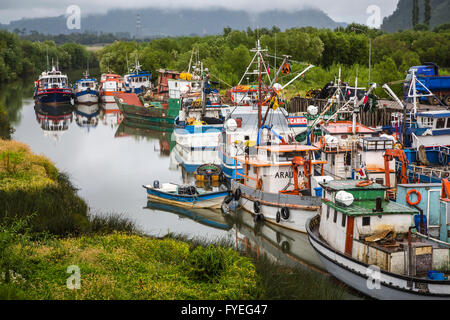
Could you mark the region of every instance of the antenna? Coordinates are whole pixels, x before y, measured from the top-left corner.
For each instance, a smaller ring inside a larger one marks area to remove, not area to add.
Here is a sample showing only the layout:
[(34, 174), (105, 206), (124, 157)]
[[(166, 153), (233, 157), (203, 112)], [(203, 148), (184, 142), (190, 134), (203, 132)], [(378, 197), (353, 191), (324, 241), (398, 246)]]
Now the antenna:
[(47, 72), (49, 69), (49, 64), (48, 49), (48, 44), (46, 47), (46, 53), (47, 67)]

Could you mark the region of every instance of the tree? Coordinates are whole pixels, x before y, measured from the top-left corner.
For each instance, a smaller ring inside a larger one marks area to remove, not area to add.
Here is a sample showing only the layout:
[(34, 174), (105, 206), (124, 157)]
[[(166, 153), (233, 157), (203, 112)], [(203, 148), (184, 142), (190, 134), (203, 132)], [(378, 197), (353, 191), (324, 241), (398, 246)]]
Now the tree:
[(424, 25), (425, 23), (428, 27), (430, 26), (431, 14), (431, 0), (424, 0)]
[(415, 27), (419, 22), (419, 7), (418, 0), (413, 0), (412, 17), (412, 26)]

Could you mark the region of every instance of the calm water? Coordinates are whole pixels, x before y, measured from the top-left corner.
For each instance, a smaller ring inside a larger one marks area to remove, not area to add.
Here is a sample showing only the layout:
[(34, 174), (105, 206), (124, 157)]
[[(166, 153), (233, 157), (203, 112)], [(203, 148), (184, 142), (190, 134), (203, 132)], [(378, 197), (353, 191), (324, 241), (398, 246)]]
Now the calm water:
[[(131, 219), (145, 233), (155, 236), (165, 236), (168, 232), (213, 240), (228, 240), (243, 248), (265, 252), (283, 264), (298, 265), (305, 261), (309, 264), (320, 266), (317, 256), (309, 244), (306, 235), (285, 230), (268, 225), (256, 227), (249, 213), (239, 212), (239, 220), (223, 216), (220, 211), (202, 210), (193, 211), (166, 205), (148, 203), (146, 191), (141, 185), (152, 184), (155, 179), (161, 182), (186, 183), (194, 181), (192, 175), (187, 172), (180, 163), (197, 155), (181, 152), (172, 139), (172, 132), (158, 128), (143, 128), (121, 122), (121, 116), (116, 106), (37, 107), (32, 98), (33, 82), (24, 84), (19, 83), (6, 86), (0, 90), (0, 104), (5, 106), (15, 130), (13, 138), (29, 145), (33, 152), (49, 157), (59, 169), (68, 173), (72, 181), (79, 189), (79, 195), (87, 201), (94, 214), (120, 213)], [(209, 154), (201, 153), (202, 161), (208, 161)], [(212, 154), (212, 161), (217, 159)]]

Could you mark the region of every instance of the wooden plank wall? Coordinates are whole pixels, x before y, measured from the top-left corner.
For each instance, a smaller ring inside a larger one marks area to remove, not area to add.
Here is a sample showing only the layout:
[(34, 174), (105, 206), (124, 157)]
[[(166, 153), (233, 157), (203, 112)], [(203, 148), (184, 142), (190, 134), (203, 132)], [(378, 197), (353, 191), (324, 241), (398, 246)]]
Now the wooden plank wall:
[[(384, 126), (391, 125), (392, 113), (401, 111), (397, 108), (388, 106), (382, 103), (379, 103), (380, 107), (376, 112), (368, 111), (361, 111), (360, 116), (359, 122), (367, 126), (375, 127), (378, 126)], [(290, 114), (296, 114), (302, 112), (307, 112), (307, 108), (309, 105), (313, 105), (319, 108), (319, 114), (325, 108), (327, 104), (327, 100), (323, 99), (309, 99), (297, 96), (290, 100), (288, 110)]]

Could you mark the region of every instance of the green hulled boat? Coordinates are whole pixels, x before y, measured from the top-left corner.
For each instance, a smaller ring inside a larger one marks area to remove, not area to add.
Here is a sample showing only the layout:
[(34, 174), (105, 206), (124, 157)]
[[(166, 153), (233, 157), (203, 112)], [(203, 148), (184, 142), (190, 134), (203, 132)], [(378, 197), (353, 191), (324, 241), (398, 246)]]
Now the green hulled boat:
[(145, 101), (140, 97), (133, 93), (120, 93), (115, 96), (116, 102), (120, 110), (126, 119), (136, 122), (146, 124), (152, 123), (157, 125), (172, 126), (176, 117), (178, 116), (180, 105), (180, 100), (169, 98), (167, 102), (155, 101)]

